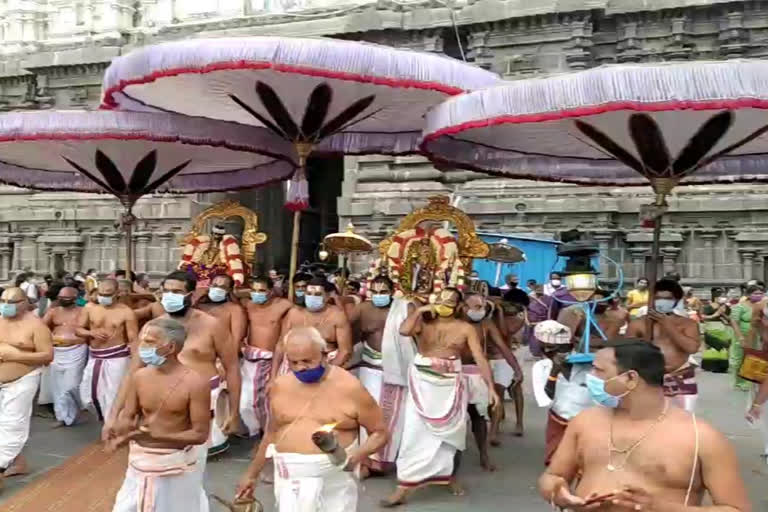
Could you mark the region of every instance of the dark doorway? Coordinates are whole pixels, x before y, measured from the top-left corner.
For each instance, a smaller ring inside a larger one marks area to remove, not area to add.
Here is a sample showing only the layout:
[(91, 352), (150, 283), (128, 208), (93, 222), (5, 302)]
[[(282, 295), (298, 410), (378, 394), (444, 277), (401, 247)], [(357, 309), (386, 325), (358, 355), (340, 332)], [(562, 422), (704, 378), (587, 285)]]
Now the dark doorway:
[(299, 264), (315, 261), (315, 253), (319, 244), (326, 235), (339, 231), (337, 204), (338, 199), (341, 194), (344, 171), (344, 165), (343, 156), (333, 158), (310, 158), (307, 171), (310, 197), (310, 207), (302, 215), (301, 231), (299, 249)]

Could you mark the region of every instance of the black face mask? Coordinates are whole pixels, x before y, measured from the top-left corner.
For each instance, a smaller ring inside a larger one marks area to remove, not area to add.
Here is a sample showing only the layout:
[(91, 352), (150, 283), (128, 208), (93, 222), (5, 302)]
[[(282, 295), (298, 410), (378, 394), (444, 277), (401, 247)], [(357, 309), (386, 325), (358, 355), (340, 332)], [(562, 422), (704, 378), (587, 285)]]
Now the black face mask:
[(71, 307), (75, 305), (75, 299), (73, 298), (59, 298), (58, 301), (61, 306), (65, 308), (67, 308)]
[(516, 288), (520, 285), (519, 284), (518, 282), (510, 282), (509, 286), (511, 287), (509, 288)]

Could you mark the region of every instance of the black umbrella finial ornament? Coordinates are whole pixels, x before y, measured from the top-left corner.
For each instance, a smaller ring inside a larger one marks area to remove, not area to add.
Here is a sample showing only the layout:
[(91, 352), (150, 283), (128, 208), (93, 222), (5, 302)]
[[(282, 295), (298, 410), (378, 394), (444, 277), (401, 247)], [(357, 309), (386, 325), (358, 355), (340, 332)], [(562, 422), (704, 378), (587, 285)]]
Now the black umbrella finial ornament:
[[(375, 95), (369, 95), (355, 101), (330, 120), (326, 120), (333, 100), (333, 89), (326, 83), (321, 83), (314, 88), (308, 97), (301, 123), (296, 122), (280, 97), (272, 87), (263, 81), (256, 81), (255, 91), (266, 113), (262, 114), (234, 94), (229, 94), (230, 98), (272, 132), (293, 143), (298, 155), (299, 165), (288, 185), (285, 207), (294, 213), (291, 250), (290, 275), (294, 275), (297, 268), (301, 213), (309, 207), (309, 194), (306, 173), (306, 164), (316, 145), (323, 140), (375, 115), (380, 109), (371, 111), (363, 115), (375, 101)], [(291, 281), (289, 292), (291, 297), (293, 293), (293, 285)]]
[(132, 237), (133, 229), (137, 219), (133, 213), (133, 208), (138, 199), (147, 194), (160, 188), (190, 164), (191, 160), (186, 161), (163, 174), (154, 181), (150, 181), (156, 170), (157, 162), (157, 150), (152, 150), (143, 157), (135, 167), (130, 180), (126, 182), (116, 164), (103, 152), (97, 149), (94, 158), (94, 166), (102, 176), (97, 176), (72, 160), (62, 155), (63, 159), (75, 169), (102, 188), (115, 196), (120, 202), (124, 209), (121, 214), (119, 224), (126, 237), (126, 271), (131, 272), (134, 265)]

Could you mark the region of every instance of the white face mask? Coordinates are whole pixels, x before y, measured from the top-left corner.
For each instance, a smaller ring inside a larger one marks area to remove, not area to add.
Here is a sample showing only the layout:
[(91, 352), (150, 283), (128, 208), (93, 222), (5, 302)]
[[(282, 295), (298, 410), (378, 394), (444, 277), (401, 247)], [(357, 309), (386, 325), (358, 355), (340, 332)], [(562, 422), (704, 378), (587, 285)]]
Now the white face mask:
[(551, 285), (556, 288), (561, 286), (562, 282), (560, 279), (552, 279), (551, 281)]
[(675, 308), (676, 302), (674, 299), (655, 299), (654, 303), (654, 307), (657, 312), (664, 314), (669, 314), (673, 312)]

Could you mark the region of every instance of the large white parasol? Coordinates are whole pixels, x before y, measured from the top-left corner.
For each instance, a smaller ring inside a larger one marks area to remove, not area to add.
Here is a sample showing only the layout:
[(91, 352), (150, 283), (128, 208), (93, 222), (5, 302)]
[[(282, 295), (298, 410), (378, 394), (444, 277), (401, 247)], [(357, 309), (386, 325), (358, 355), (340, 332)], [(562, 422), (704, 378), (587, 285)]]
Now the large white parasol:
[(125, 208), (121, 221), (126, 232), (127, 270), (132, 270), (132, 207), (141, 196), (154, 192), (190, 193), (251, 188), (286, 179), (295, 170), (293, 146), (265, 129), (224, 122), (160, 114), (118, 112), (50, 111), (46, 112), (12, 113), (0, 115), (0, 182), (27, 188), (58, 191), (105, 192), (116, 196)]
[(702, 62), (643, 65), (611, 65), (581, 72), (538, 79), (522, 80), (453, 98), (432, 110), (427, 117), (422, 148), (436, 163), (510, 177), (594, 185), (650, 185), (656, 193), (656, 202), (645, 211), (654, 226), (651, 274), (651, 283), (656, 279), (661, 221), (666, 208), (666, 197), (678, 183), (706, 183), (748, 181), (768, 181), (768, 137), (763, 136), (768, 129), (768, 61), (733, 60), (721, 62)]
[(295, 273), (301, 210), (308, 206), (308, 194), (304, 168), (309, 154), (359, 155), (364, 154), (406, 154), (416, 152), (426, 111), (449, 96), (500, 83), (498, 76), (474, 66), (443, 56), (362, 43), (329, 39), (270, 37), (203, 39), (169, 43), (140, 49), (114, 60), (105, 75), (102, 107), (111, 109), (163, 111), (266, 127), (295, 145), (300, 158), (299, 169), (292, 179), (287, 206), (295, 212), (291, 266), (291, 274)]

